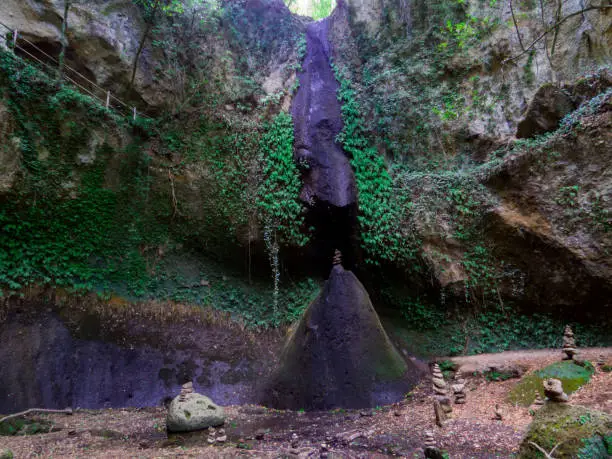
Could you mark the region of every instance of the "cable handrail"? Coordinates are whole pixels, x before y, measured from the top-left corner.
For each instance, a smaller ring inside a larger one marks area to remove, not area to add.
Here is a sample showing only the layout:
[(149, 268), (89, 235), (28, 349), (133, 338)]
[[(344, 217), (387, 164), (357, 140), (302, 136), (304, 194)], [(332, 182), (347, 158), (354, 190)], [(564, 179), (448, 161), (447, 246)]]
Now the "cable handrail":
[[(131, 116), (126, 114), (116, 106), (111, 105), (111, 100), (115, 101), (124, 107), (132, 111), (131, 115), (135, 121), (138, 116), (148, 119), (152, 118), (138, 111), (136, 107), (125, 102), (114, 95), (108, 90), (101, 87), (79, 72), (68, 65), (64, 64), (64, 70), (67, 69), (92, 87), (91, 90), (78, 83), (75, 79), (68, 76), (66, 71), (62, 72), (61, 77), (73, 85), (80, 90), (102, 103), (107, 109), (116, 111), (123, 116)], [(9, 32), (13, 33), (13, 51), (18, 50), (54, 73), (60, 69), (55, 68), (19, 45), (18, 41), (25, 43), (59, 66), (59, 61), (36, 45), (22, 36), (19, 36), (18, 30), (13, 29), (0, 21), (0, 25), (7, 29)], [(104, 93), (105, 99), (94, 93), (93, 89), (98, 89)]]

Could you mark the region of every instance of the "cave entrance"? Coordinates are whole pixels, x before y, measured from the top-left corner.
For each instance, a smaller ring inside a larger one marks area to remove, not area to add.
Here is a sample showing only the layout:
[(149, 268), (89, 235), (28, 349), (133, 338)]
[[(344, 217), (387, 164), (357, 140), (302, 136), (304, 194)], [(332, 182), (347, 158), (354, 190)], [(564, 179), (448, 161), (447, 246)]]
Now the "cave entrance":
[(357, 262), (358, 235), (357, 210), (357, 204), (348, 205), (343, 207), (338, 207), (323, 201), (318, 201), (310, 207), (306, 217), (306, 226), (313, 229), (311, 241), (311, 258), (318, 275), (324, 278), (328, 278), (332, 265), (332, 260), (336, 249), (342, 253), (342, 265), (349, 270), (354, 269)]
[(337, 4), (337, 0), (283, 0), (292, 13), (303, 16), (311, 17), (312, 19), (317, 20), (323, 19), (331, 15)]

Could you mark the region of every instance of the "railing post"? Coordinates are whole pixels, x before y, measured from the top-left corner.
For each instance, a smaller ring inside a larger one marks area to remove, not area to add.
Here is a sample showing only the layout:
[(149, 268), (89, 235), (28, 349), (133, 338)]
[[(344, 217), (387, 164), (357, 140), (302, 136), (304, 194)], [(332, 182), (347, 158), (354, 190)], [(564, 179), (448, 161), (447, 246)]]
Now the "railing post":
[(15, 50), (17, 44), (18, 34), (19, 33), (18, 30), (16, 30), (14, 31), (13, 42), (13, 50)]
[(111, 95), (110, 91), (107, 91), (106, 104), (106, 108), (108, 109), (110, 105), (110, 93)]

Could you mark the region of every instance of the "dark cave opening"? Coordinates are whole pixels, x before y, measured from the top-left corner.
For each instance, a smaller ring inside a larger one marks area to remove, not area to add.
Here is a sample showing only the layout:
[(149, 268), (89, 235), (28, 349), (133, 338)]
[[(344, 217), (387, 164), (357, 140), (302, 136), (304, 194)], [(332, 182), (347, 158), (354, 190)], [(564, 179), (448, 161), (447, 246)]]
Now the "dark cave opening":
[(357, 204), (353, 204), (342, 207), (335, 206), (324, 201), (316, 201), (314, 205), (310, 206), (305, 221), (307, 227), (312, 228), (311, 239), (308, 249), (308, 258), (312, 261), (312, 265), (316, 274), (326, 279), (329, 275), (332, 265), (332, 260), (336, 249), (342, 253), (342, 263), (346, 270), (353, 270), (357, 264), (358, 256)]

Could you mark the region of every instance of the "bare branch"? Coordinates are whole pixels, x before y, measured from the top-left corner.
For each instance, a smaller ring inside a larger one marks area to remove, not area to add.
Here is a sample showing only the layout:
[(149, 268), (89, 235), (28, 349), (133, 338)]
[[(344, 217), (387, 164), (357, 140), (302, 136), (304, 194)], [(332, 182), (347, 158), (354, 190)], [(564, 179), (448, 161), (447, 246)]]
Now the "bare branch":
[(503, 61), (503, 64), (517, 59), (521, 57), (530, 51), (541, 40), (546, 36), (553, 31), (557, 29), (565, 22), (571, 18), (582, 14), (589, 11), (595, 10), (599, 10), (612, 9), (612, 5), (596, 5), (598, 6), (593, 6), (582, 9), (579, 11), (569, 14), (547, 29), (542, 32), (535, 40), (520, 53), (514, 56), (508, 58)]
[(509, 2), (512, 18), (516, 32), (519, 42), (520, 45), (522, 50), (525, 51), (525, 48), (522, 39), (521, 35), (515, 15), (513, 5), (513, 0), (509, 0)]
[(563, 442), (561, 442), (554, 446), (552, 450), (549, 453), (537, 444), (531, 441), (527, 442), (532, 445), (536, 448), (541, 452), (543, 453), (546, 459), (555, 459), (552, 455), (554, 452)]

